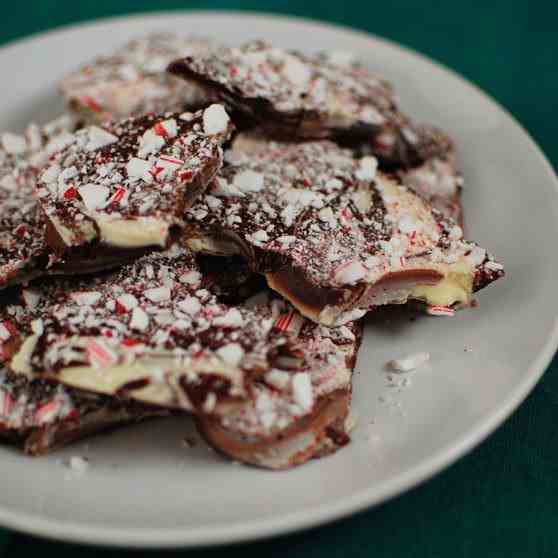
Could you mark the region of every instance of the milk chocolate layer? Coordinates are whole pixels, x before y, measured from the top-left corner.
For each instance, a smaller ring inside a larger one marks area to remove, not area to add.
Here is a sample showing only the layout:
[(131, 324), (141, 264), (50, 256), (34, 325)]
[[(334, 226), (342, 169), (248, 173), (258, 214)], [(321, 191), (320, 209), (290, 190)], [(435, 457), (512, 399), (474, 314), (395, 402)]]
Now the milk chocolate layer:
[(350, 441), (346, 426), (351, 400), (351, 380), (362, 332), (362, 324), (356, 323), (332, 329), (319, 326), (307, 320), (297, 318), (298, 314), (289, 311), (289, 306), (283, 301), (275, 301), (270, 308), (277, 313), (276, 324), (281, 324), (298, 339), (304, 356), (304, 366), (273, 370), (261, 378), (253, 387), (250, 400), (238, 409), (223, 417), (198, 417), (197, 422), (200, 434), (219, 452), (241, 462), (272, 469), (283, 469), (302, 464), (311, 459), (325, 456), (338, 450)]

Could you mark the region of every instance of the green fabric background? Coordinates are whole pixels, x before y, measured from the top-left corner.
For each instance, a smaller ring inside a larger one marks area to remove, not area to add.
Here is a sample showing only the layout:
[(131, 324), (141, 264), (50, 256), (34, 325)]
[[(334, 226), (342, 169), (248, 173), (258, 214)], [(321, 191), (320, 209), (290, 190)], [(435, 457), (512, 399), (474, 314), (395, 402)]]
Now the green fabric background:
[[(178, 551), (198, 558), (221, 558), (231, 553), (249, 558), (283, 556), (298, 557), (439, 557), (558, 556), (558, 379), (556, 358), (539, 385), (516, 413), (484, 444), (437, 478), (386, 504), (330, 526), (267, 542), (203, 551)], [(178, 1), (114, 0), (32, 1), (28, 2), (5, 2), (0, 19), (0, 43), (65, 24), (112, 15), (150, 10), (211, 8), (258, 10), (311, 17), (360, 28), (410, 46), (456, 70), (491, 94), (529, 130), (556, 168), (558, 161), (558, 144), (555, 102), (558, 98), (558, 76), (556, 60), (558, 49), (558, 3), (533, 0), (490, 0), (454, 3), (435, 0), (418, 0), (386, 3), (375, 0), (356, 2), (287, 0), (247, 1), (236, 0)], [(7, 557), (44, 553), (83, 558), (120, 556), (123, 552), (56, 544), (0, 530), (0, 553)], [(9, 86), (6, 76), (2, 76), (2, 87)]]

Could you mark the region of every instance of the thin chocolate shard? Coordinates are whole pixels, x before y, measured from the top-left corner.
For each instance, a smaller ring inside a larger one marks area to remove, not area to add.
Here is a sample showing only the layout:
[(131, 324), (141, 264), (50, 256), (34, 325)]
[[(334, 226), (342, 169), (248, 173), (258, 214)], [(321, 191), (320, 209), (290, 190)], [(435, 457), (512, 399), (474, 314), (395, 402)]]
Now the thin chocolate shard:
[[(254, 270), (265, 275), (269, 286), (285, 297), (305, 316), (329, 326), (340, 324), (360, 317), (375, 306), (387, 304), (402, 304), (410, 300), (419, 300), (435, 306), (449, 306), (470, 301), (472, 293), (503, 275), (503, 268), (483, 249), (464, 239), (461, 228), (407, 188), (398, 184), (376, 170), (377, 161), (372, 157), (354, 158), (352, 152), (327, 141), (296, 143), (280, 143), (254, 138), (243, 138), (241, 150), (234, 148), (224, 156), (227, 163), (209, 190), (186, 214), (188, 243), (195, 251), (220, 255), (242, 254)], [(248, 155), (245, 148), (249, 144), (253, 146)]]
[(0, 133), (0, 289), (10, 285), (25, 282), (44, 273), (47, 267), (53, 264), (54, 259), (44, 240), (45, 224), (34, 194), (39, 169), (48, 162), (48, 158), (65, 144), (71, 134), (74, 124), (70, 117), (64, 116), (42, 127), (32, 124), (28, 126), (24, 134)]
[(222, 160), (221, 144), (230, 136), (232, 125), (223, 107), (215, 104), (202, 111), (181, 114), (149, 115), (107, 123), (103, 127), (91, 126), (69, 136), (66, 145), (52, 157), (50, 163), (41, 173), (37, 185), (37, 195), (45, 215), (49, 222), (46, 239), (50, 247), (69, 263), (76, 258), (83, 263), (89, 257), (94, 266), (98, 255), (100, 260), (121, 257), (124, 261), (128, 252), (134, 258), (143, 250), (165, 247), (173, 241), (173, 230), (181, 227), (183, 213), (203, 191), (220, 167)]
[(277, 300), (268, 306), (277, 327), (283, 328), (298, 341), (304, 362), (302, 367), (280, 366), (268, 372), (255, 383), (250, 393), (250, 399), (239, 408), (222, 417), (199, 417), (197, 421), (198, 429), (207, 442), (220, 452), (237, 461), (272, 469), (282, 469), (299, 465), (311, 459), (330, 454), (347, 444), (350, 439), (345, 429), (351, 401), (351, 380), (362, 332), (362, 324), (358, 322), (332, 329), (321, 326), (303, 318), (285, 302)]
[(198, 86), (192, 83), (187, 83), (167, 73), (166, 68), (171, 61), (182, 56), (195, 56), (214, 47), (215, 43), (208, 38), (180, 36), (170, 33), (156, 33), (133, 39), (108, 56), (99, 57), (68, 75), (62, 80), (59, 87), (69, 109), (85, 124), (99, 124), (111, 119), (116, 120), (132, 115), (151, 113), (178, 112), (200, 108), (210, 102), (207, 94)]
[(296, 361), (298, 354), (287, 336), (273, 328), (273, 322), (259, 309), (236, 308), (220, 303), (211, 291), (212, 282), (202, 276), (191, 251), (175, 246), (166, 252), (155, 252), (116, 272), (75, 285), (55, 283), (47, 290), (45, 308), (33, 322), (33, 334), (26, 337), (11, 362), (15, 372), (34, 377), (48, 378), (82, 390), (135, 399), (145, 403), (186, 410), (199, 414), (221, 414), (245, 399), (252, 378), (272, 369), (278, 359), (288, 355)]
[(233, 48), (223, 46), (175, 61), (169, 65), (169, 72), (187, 80), (196, 82), (231, 107), (250, 117), (270, 134), (279, 139), (314, 139), (331, 138), (346, 142), (366, 142), (383, 165), (412, 166), (420, 163), (431, 154), (432, 141), (422, 141), (420, 130), (399, 110), (392, 86), (360, 65), (335, 62), (335, 58), (319, 55), (307, 55), (275, 47), (262, 41), (255, 41)]

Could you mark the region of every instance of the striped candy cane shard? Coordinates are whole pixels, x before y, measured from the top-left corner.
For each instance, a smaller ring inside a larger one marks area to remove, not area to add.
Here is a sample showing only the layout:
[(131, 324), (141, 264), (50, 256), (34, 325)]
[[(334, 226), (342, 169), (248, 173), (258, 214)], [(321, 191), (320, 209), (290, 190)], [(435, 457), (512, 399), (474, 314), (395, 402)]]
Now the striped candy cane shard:
[(116, 355), (113, 352), (106, 348), (103, 343), (93, 338), (88, 340), (87, 345), (87, 353), (90, 364), (97, 368), (106, 367), (115, 364), (118, 360)]
[(51, 421), (57, 416), (61, 408), (62, 404), (60, 401), (56, 400), (48, 403), (39, 408), (35, 413), (35, 422), (37, 425), (41, 425)]
[(15, 402), (11, 396), (7, 391), (2, 391), (0, 394), (0, 416), (6, 417), (10, 416), (15, 406)]
[(453, 308), (447, 306), (433, 305), (429, 305), (426, 310), (427, 314), (434, 316), (446, 316), (450, 317), (455, 315), (455, 311)]
[(304, 322), (304, 318), (296, 311), (291, 311), (286, 313), (281, 314), (273, 326), (280, 331), (291, 334), (297, 338)]

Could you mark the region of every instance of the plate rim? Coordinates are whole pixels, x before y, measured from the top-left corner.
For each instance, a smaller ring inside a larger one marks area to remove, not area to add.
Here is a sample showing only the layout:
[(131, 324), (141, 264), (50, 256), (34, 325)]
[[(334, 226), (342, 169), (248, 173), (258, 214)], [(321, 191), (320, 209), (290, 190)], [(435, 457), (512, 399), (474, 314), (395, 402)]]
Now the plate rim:
[[(523, 379), (492, 413), (473, 424), (458, 440), (394, 478), (357, 494), (342, 499), (335, 504), (287, 513), (277, 518), (236, 522), (225, 526), (213, 527), (200, 527), (188, 530), (179, 527), (169, 528), (129, 528), (106, 526), (90, 526), (75, 522), (55, 520), (22, 512), (16, 512), (0, 507), (0, 525), (15, 531), (58, 541), (105, 546), (137, 548), (166, 548), (214, 546), (265, 539), (273, 536), (290, 534), (329, 523), (364, 511), (404, 493), (436, 476), (485, 440), (519, 407), (545, 373), (558, 347), (558, 315), (543, 348), (526, 371)], [(558, 176), (541, 148), (520, 122), (504, 107), (478, 86), (444, 64), (409, 47), (369, 32), (344, 25), (300, 16), (247, 10), (179, 10), (144, 11), (87, 20), (58, 26), (0, 44), (0, 55), (15, 48), (34, 44), (69, 31), (96, 27), (125, 20), (162, 19), (170, 17), (207, 16), (239, 18), (268, 19), (285, 23), (295, 22), (380, 43), (433, 68), (442, 71), (479, 96), (494, 110), (501, 113), (526, 139), (558, 194)]]

